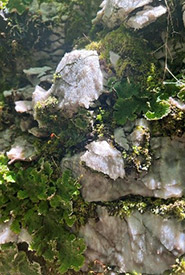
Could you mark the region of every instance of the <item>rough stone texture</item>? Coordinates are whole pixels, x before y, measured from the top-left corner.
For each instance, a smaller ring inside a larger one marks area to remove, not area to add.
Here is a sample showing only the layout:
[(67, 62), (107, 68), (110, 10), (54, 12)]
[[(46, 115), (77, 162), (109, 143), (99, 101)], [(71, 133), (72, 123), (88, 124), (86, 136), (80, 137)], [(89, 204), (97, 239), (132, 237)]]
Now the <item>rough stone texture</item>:
[(84, 107), (88, 109), (95, 99), (96, 101), (103, 91), (103, 76), (100, 67), (98, 55), (96, 51), (79, 50), (75, 50), (65, 55), (57, 67), (56, 74), (59, 76), (55, 83), (52, 86), (50, 90), (50, 95), (53, 95), (57, 97), (59, 101), (59, 109), (63, 111), (66, 115), (70, 116), (77, 111), (79, 107)]
[[(151, 0), (140, 0), (142, 1), (134, 0), (119, 0), (121, 1), (115, 0), (104, 0), (101, 5), (102, 10), (98, 12), (96, 17), (93, 21), (93, 23), (96, 23), (102, 20), (104, 24), (110, 28), (114, 28), (114, 27), (119, 25), (126, 20), (127, 20), (127, 25), (132, 28), (136, 29), (140, 29), (148, 25), (153, 22), (159, 17), (167, 12), (167, 8), (165, 6), (159, 5), (155, 7), (150, 6), (146, 6), (150, 3), (152, 3), (155, 1)], [(136, 14), (132, 16), (128, 19), (128, 18), (132, 12), (136, 12)], [(143, 7), (143, 11), (137, 11), (137, 9)]]
[(139, 0), (141, 1), (135, 0), (120, 0), (122, 1), (114, 0), (104, 0), (101, 5), (102, 10), (101, 10), (97, 13), (97, 17), (93, 20), (93, 23), (95, 23), (101, 20), (105, 23), (108, 27), (113, 28), (113, 27), (118, 25), (126, 19), (129, 14), (130, 13), (134, 10), (147, 4), (151, 3), (154, 0)]
[(167, 12), (167, 8), (161, 5), (156, 7), (148, 6), (143, 10), (139, 12), (137, 12), (135, 16), (130, 17), (128, 21), (127, 20), (127, 25), (130, 27), (136, 29), (134, 30), (140, 29), (150, 24), (156, 20), (157, 18), (161, 16)]
[[(181, 197), (185, 192), (185, 182), (184, 184), (185, 174), (184, 166), (185, 158), (185, 149), (184, 151), (185, 142), (185, 138), (176, 138), (172, 140), (167, 137), (158, 137), (152, 139), (151, 146), (154, 152), (152, 164), (148, 172), (143, 172), (140, 174), (133, 170), (122, 179), (118, 177), (115, 181), (109, 177), (87, 167), (82, 164), (84, 154), (88, 162), (90, 158), (95, 155), (87, 153), (78, 154), (70, 158), (63, 158), (62, 165), (63, 169), (68, 168), (72, 170), (75, 176), (79, 176), (83, 175), (81, 180), (82, 186), (82, 195), (86, 201), (109, 201), (117, 199), (130, 194), (135, 195), (140, 195), (144, 196), (165, 198), (174, 197)], [(97, 165), (97, 171), (101, 171)], [(99, 163), (101, 159), (97, 159)], [(105, 172), (108, 174), (112, 172)]]
[(185, 253), (185, 234), (183, 224), (174, 219), (165, 218), (147, 212), (141, 215), (138, 211), (133, 212), (130, 216), (123, 219), (113, 216), (109, 216), (106, 209), (102, 207), (98, 207), (98, 220), (90, 219), (86, 225), (80, 229), (80, 233), (85, 239), (87, 245), (87, 249), (85, 253), (86, 257), (86, 263), (83, 269), (87, 271), (87, 264), (96, 260), (97, 259), (103, 264), (110, 266), (114, 266), (116, 273), (131, 272), (135, 271), (144, 274), (161, 274), (166, 270), (168, 270), (171, 265), (175, 263), (175, 259)]
[(82, 190), (81, 188), (82, 195), (85, 200), (90, 202), (93, 201), (112, 201), (129, 194), (141, 194), (144, 196), (153, 196), (153, 191), (148, 189), (141, 180), (138, 179), (138, 176), (133, 170), (131, 175), (125, 176), (124, 179), (119, 178), (114, 180), (107, 176), (102, 173), (95, 172), (87, 167), (82, 165), (81, 160), (81, 156), (84, 154), (79, 154), (72, 157), (67, 158), (67, 157), (62, 160), (62, 169), (65, 170), (66, 168), (71, 169), (76, 177), (82, 176), (80, 181), (82, 185)]
[(122, 128), (116, 128), (114, 131), (114, 138), (116, 143), (120, 146), (126, 150), (129, 150), (129, 146), (128, 141), (125, 135), (124, 129)]
[(27, 161), (31, 161), (36, 158), (36, 152), (34, 147), (31, 143), (26, 140), (24, 136), (20, 136), (16, 138), (14, 143), (11, 148), (10, 151), (7, 152), (7, 156), (10, 160), (9, 164), (10, 164), (17, 160)]
[(80, 160), (84, 162), (86, 166), (96, 171), (101, 172), (107, 175), (112, 179), (115, 180), (120, 177), (120, 178), (124, 178), (125, 172), (123, 159), (121, 153), (116, 149), (105, 141), (95, 141), (86, 146), (88, 150), (81, 156)]
[(180, 138), (176, 138), (172, 140), (168, 137), (157, 137), (152, 139), (151, 143), (151, 147), (154, 151), (153, 162), (148, 174), (141, 179), (148, 189), (153, 191), (155, 197), (169, 198), (170, 197), (181, 197), (185, 192), (185, 172), (184, 168), (185, 162), (185, 137)]

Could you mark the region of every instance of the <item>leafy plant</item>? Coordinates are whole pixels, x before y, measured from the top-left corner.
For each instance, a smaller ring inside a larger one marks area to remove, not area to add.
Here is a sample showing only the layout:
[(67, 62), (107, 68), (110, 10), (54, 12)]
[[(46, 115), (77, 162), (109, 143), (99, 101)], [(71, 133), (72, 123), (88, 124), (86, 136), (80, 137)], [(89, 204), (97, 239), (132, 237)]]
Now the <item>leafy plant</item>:
[(29, 275), (37, 275), (41, 274), (40, 265), (37, 263), (31, 263), (28, 259), (26, 253), (23, 251), (19, 251), (16, 245), (11, 243), (7, 243), (9, 244), (4, 244), (0, 246), (0, 274), (13, 275), (20, 275), (24, 274)]
[(121, 81), (117, 81), (110, 79), (108, 85), (111, 90), (115, 91), (118, 97), (114, 106), (114, 117), (118, 125), (124, 125), (128, 119), (132, 121), (136, 118), (138, 114), (143, 114), (147, 120), (157, 120), (161, 119), (169, 114), (171, 110), (170, 108), (170, 104), (168, 101), (169, 97), (174, 93), (166, 89), (159, 80), (156, 71), (154, 64), (151, 65), (151, 70), (147, 78), (145, 87), (141, 88), (139, 84), (129, 83), (124, 79)]
[(26, 228), (32, 238), (30, 249), (34, 250), (38, 256), (42, 256), (48, 262), (55, 266), (61, 274), (65, 273), (68, 269), (73, 269), (77, 271), (83, 264), (84, 258), (82, 254), (85, 248), (83, 240), (75, 236), (70, 229), (73, 225), (76, 218), (73, 214), (73, 199), (79, 195), (80, 184), (73, 179), (69, 170), (65, 171), (58, 179), (49, 162), (44, 162), (42, 158), (37, 166), (25, 168), (16, 163), (15, 171), (10, 171), (6, 164), (7, 161), (5, 157), (1, 156), (1, 166), (0, 175), (1, 179), (0, 192), (1, 193), (0, 202), (1, 215), (0, 220), (2, 222), (12, 219), (11, 230), (17, 234), (20, 232), (21, 228)]

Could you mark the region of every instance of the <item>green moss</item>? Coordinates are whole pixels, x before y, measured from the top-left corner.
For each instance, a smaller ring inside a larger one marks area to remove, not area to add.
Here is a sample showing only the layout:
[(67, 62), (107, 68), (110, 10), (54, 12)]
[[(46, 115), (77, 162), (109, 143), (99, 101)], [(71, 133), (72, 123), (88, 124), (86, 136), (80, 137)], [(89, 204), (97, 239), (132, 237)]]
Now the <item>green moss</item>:
[(126, 216), (131, 216), (132, 212), (136, 210), (140, 212), (140, 213), (149, 212), (153, 214), (158, 215), (165, 217), (172, 217), (177, 219), (181, 221), (185, 219), (185, 199), (183, 196), (181, 199), (171, 198), (166, 200), (164, 199), (154, 198), (150, 198), (138, 196), (127, 196), (121, 200), (112, 202), (103, 203), (102, 205), (106, 207), (109, 213), (109, 215), (116, 216), (123, 218)]
[(185, 130), (185, 112), (181, 110), (174, 106), (171, 106), (171, 111), (169, 115), (161, 120), (151, 122), (151, 131), (153, 135), (159, 134), (165, 136), (182, 136)]
[(148, 48), (146, 42), (141, 37), (137, 37), (137, 35), (130, 32), (123, 26), (121, 26), (117, 29), (109, 33), (102, 39), (103, 51), (102, 55), (106, 58), (107, 62), (109, 59), (109, 52), (112, 51), (121, 56), (117, 64), (116, 69), (116, 73), (119, 78), (125, 77), (134, 78), (144, 77), (146, 73), (150, 70), (150, 66), (152, 59)]

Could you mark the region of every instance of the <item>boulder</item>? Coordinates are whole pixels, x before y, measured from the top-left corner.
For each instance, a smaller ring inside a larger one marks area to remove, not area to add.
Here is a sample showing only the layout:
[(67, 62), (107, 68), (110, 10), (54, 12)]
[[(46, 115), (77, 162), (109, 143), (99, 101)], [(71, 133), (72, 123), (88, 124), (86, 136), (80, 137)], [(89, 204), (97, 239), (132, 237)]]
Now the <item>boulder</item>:
[(85, 107), (87, 110), (91, 104), (102, 94), (103, 90), (103, 76), (100, 67), (98, 55), (96, 51), (78, 50), (73, 51), (65, 54), (61, 61), (58, 65), (55, 73), (57, 77), (55, 82), (52, 86), (50, 91), (50, 95), (58, 98), (59, 104), (59, 109), (67, 115), (71, 116), (77, 111), (79, 107)]

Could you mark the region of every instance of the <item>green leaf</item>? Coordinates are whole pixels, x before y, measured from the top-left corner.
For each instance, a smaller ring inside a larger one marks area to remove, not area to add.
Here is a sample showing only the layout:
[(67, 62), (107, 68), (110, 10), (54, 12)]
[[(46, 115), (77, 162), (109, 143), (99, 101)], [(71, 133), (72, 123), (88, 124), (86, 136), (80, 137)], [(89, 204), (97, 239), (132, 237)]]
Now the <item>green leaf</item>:
[(15, 181), (15, 174), (10, 172), (8, 172), (8, 173), (3, 175), (4, 180), (5, 180), (9, 183), (14, 183)]
[(135, 103), (134, 99), (132, 98), (125, 99), (119, 98), (114, 106), (114, 111), (115, 109), (114, 116), (114, 117), (116, 121), (119, 125), (124, 125), (126, 123), (127, 119), (133, 120), (136, 119), (136, 115), (135, 113), (137, 109), (137, 105)]
[(72, 267), (75, 271), (79, 271), (82, 266), (83, 266), (85, 258), (84, 260), (84, 256), (80, 255), (77, 255), (74, 260), (73, 263)]
[(59, 268), (59, 272), (62, 274), (65, 274), (68, 270), (70, 268), (68, 264), (68, 262), (63, 261)]
[(16, 219), (14, 220), (13, 221), (10, 227), (10, 228), (14, 233), (19, 234), (21, 230), (20, 221)]
[(44, 172), (46, 172), (46, 173), (50, 178), (53, 173), (53, 170), (51, 165), (48, 161), (44, 163)]
[(184, 102), (185, 102), (185, 88), (181, 89), (181, 90), (177, 95), (180, 100)]
[(116, 92), (118, 96), (118, 97), (126, 99), (127, 98), (131, 98), (133, 96), (139, 95), (140, 91), (140, 87), (134, 84), (129, 83), (126, 81), (121, 81), (123, 82), (118, 82), (113, 86), (115, 87), (113, 87)]
[(66, 223), (69, 227), (72, 227), (76, 220), (76, 216), (74, 215), (69, 215), (67, 211), (65, 211), (64, 214), (64, 219)]
[(18, 190), (17, 197), (22, 200), (23, 199), (30, 197), (29, 196), (28, 192), (25, 190), (20, 190), (19, 192)]
[(56, 208), (61, 205), (61, 199), (59, 195), (54, 195), (56, 196), (52, 197), (50, 201), (49, 200), (51, 207)]
[(145, 115), (145, 117), (149, 120), (157, 120), (161, 119), (166, 116), (170, 113), (170, 104), (166, 101), (162, 101), (158, 102), (155, 102), (152, 106), (151, 110), (147, 111)]
[(20, 15), (22, 15), (24, 12), (29, 6), (29, 4), (34, 0), (21, 1), (23, 0), (9, 0), (8, 5), (7, 3), (7, 8), (8, 8), (10, 12), (16, 12)]

